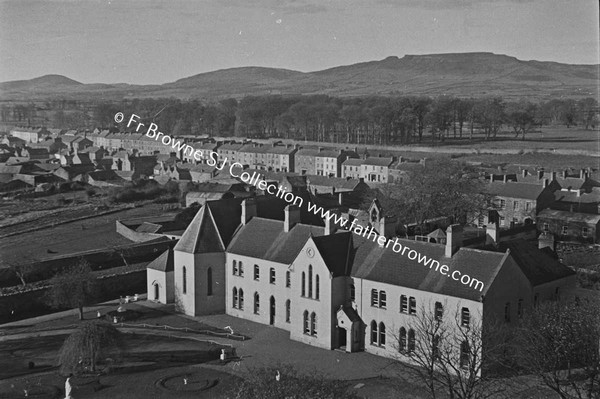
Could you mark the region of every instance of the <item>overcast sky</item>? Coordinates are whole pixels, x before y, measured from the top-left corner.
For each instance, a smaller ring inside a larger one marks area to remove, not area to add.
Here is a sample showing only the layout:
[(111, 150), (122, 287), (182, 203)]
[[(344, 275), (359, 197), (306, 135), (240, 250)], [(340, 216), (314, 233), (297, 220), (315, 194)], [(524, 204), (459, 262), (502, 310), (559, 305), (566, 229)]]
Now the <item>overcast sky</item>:
[(84, 83), (115, 83), (158, 84), (217, 69), (245, 66), (264, 66), (309, 71), (383, 58), (394, 55), (485, 51), (514, 56), (520, 59), (590, 64), (599, 64), (598, 0), (258, 0), (147, 1), (143, 0), (84, 0), (0, 1), (0, 81), (27, 79), (47, 74), (61, 74)]

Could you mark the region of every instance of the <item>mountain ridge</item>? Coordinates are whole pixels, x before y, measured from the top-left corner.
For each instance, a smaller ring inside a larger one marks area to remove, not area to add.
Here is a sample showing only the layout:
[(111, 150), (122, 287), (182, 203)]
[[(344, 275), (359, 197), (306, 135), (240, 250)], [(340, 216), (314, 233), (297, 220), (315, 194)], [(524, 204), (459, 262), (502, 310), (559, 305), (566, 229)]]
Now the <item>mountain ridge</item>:
[(284, 95), (323, 94), (339, 96), (392, 95), (448, 95), (477, 97), (495, 95), (506, 97), (549, 98), (554, 96), (567, 97), (597, 96), (600, 82), (600, 65), (567, 64), (550, 61), (524, 61), (511, 56), (485, 52), (416, 55), (390, 56), (383, 59), (338, 66), (311, 72), (302, 72), (289, 69), (254, 66), (228, 68), (196, 74), (163, 84), (139, 85), (120, 83), (98, 83), (84, 84), (61, 75), (46, 75), (33, 79), (0, 83), (0, 99), (8, 100), (52, 98), (62, 97), (79, 98), (93, 97), (108, 100), (149, 97), (173, 97), (184, 99), (216, 100), (229, 97), (242, 97), (248, 95), (280, 94)]

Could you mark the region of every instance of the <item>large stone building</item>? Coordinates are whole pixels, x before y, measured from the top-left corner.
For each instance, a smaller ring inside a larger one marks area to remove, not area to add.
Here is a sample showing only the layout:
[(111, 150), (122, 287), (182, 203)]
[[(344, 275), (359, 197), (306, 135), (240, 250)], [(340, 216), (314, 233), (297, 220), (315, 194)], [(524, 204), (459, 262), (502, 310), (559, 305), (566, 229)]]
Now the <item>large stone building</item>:
[[(478, 282), (469, 286), (393, 251), (380, 243), (345, 230), (338, 230), (328, 222), (320, 226), (306, 222), (302, 210), (267, 197), (242, 200), (235, 199), (207, 202), (197, 214), (174, 249), (174, 297), (187, 315), (223, 313), (288, 330), (292, 339), (327, 349), (341, 348), (349, 352), (364, 350), (382, 356), (397, 357), (399, 351), (410, 362), (409, 352), (415, 347), (415, 334), (410, 325), (416, 315), (430, 307), (437, 312), (456, 312), (463, 325), (488, 320), (511, 322), (521, 316), (525, 308), (534, 306), (537, 302), (554, 298), (562, 291), (575, 285), (574, 273), (543, 251), (525, 241), (495, 242), (491, 236), (483, 248), (463, 248), (462, 229), (453, 225), (447, 230), (445, 245), (401, 239), (397, 242), (444, 264)], [(155, 274), (162, 266), (148, 271), (154, 281), (168, 281)], [(157, 288), (149, 287), (150, 299)]]

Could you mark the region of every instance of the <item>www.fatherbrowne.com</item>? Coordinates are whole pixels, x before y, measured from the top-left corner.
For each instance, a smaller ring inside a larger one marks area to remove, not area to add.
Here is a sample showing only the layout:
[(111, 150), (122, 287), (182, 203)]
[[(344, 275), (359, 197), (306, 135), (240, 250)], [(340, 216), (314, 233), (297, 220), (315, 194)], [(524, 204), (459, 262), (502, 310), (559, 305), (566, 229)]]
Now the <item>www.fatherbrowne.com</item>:
[[(375, 242), (382, 247), (389, 248), (403, 256), (422, 265), (442, 274), (476, 290), (483, 291), (484, 283), (472, 277), (457, 270), (451, 271), (449, 266), (420, 253), (416, 250), (400, 243), (397, 238), (390, 240), (383, 236), (378, 235), (372, 227), (365, 227), (356, 224), (356, 218), (351, 223), (345, 218), (308, 201), (307, 209), (314, 214), (352, 232), (357, 235)], [(170, 146), (186, 155), (191, 156), (198, 161), (206, 160), (207, 165), (215, 167), (219, 170), (223, 170), (228, 163), (228, 159), (219, 160), (218, 152), (210, 151), (205, 151), (197, 149), (157, 130), (158, 126), (152, 122), (145, 133), (147, 137), (159, 140), (165, 145)], [(256, 171), (251, 174), (243, 171), (243, 165), (235, 161), (229, 165), (229, 172), (232, 177), (238, 178), (247, 184), (253, 185), (259, 189), (284, 200), (290, 204), (302, 207), (304, 199), (286, 190), (282, 187), (268, 184), (265, 180), (260, 179), (260, 175)], [(137, 123), (136, 133), (145, 124), (139, 122), (139, 116), (132, 114), (127, 125), (128, 128), (133, 124)], [(115, 121), (119, 122), (123, 120), (123, 113), (118, 113), (115, 117)], [(120, 121), (116, 116), (119, 115)]]

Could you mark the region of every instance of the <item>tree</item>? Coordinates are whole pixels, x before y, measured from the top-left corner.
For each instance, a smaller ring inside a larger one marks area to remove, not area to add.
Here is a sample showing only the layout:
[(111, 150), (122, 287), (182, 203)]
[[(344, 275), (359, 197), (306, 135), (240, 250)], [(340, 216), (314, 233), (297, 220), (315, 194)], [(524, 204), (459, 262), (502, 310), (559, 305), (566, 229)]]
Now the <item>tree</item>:
[(509, 334), (504, 326), (494, 322), (483, 322), (481, 314), (469, 316), (468, 322), (465, 326), (464, 316), (458, 308), (453, 312), (446, 312), (446, 304), (439, 303), (423, 306), (406, 328), (394, 333), (396, 349), (408, 358), (406, 365), (413, 374), (425, 384), (432, 398), (443, 397), (466, 399), (491, 397), (506, 389), (505, 382), (501, 382), (493, 378), (492, 370), (502, 364)]
[(48, 293), (48, 299), (51, 305), (58, 308), (67, 307), (79, 309), (79, 319), (83, 321), (83, 307), (92, 303), (96, 296), (96, 279), (92, 272), (88, 263), (84, 259), (80, 259), (75, 265), (67, 269), (63, 272), (55, 276), (49, 281), (50, 287)]
[(563, 303), (557, 301), (544, 303), (531, 311), (526, 312), (520, 324), (514, 352), (520, 365), (524, 367), (527, 372), (537, 376), (540, 381), (564, 399), (577, 398), (600, 398), (600, 305), (597, 299)]
[(522, 100), (521, 102), (508, 104), (506, 113), (507, 123), (513, 128), (516, 138), (521, 134), (522, 140), (525, 140), (525, 135), (534, 129), (539, 123), (538, 118), (537, 120), (538, 109), (537, 105)]
[(69, 336), (63, 344), (60, 351), (59, 358), (60, 369), (63, 374), (74, 373), (88, 370), (94, 372), (99, 361), (109, 355), (119, 354), (122, 350), (122, 337), (120, 332), (110, 324), (104, 322), (92, 321), (81, 324), (78, 329)]

